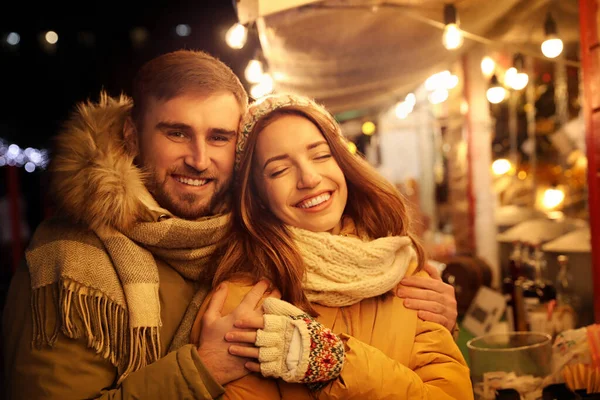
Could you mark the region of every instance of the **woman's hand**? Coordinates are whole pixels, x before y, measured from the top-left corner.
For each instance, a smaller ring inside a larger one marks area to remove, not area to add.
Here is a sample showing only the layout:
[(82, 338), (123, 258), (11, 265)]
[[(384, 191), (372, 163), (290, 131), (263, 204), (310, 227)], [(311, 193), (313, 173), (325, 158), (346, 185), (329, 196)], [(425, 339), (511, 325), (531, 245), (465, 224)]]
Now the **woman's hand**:
[[(245, 366), (250, 371), (259, 372), (266, 377), (280, 378), (287, 382), (306, 383), (310, 391), (318, 390), (332, 380), (337, 378), (342, 370), (345, 357), (344, 345), (341, 338), (300, 309), (289, 303), (275, 298), (267, 298), (263, 303), (263, 309), (265, 313), (262, 317), (249, 314), (235, 320), (234, 327), (243, 331), (230, 331), (225, 336), (225, 341), (237, 343), (228, 347), (231, 354), (241, 357), (255, 359), (247, 362)], [(246, 344), (252, 344), (258, 347), (246, 347)]]
[(442, 325), (452, 332), (456, 325), (457, 313), (457, 305), (455, 294), (454, 287), (442, 281), (441, 277), (436, 267), (427, 263), (423, 269), (431, 276), (427, 277), (412, 276), (404, 278), (397, 287), (396, 292), (397, 296), (404, 299), (404, 306), (418, 311), (418, 316), (424, 320), (438, 323)]

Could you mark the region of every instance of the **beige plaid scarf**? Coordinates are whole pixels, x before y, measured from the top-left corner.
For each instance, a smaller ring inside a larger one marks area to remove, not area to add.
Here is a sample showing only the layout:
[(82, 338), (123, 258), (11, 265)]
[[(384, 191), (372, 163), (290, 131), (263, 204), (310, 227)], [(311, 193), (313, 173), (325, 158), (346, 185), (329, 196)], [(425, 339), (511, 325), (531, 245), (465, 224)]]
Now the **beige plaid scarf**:
[[(158, 291), (158, 273), (155, 257), (163, 260), (187, 279), (200, 280), (218, 240), (222, 238), (229, 215), (224, 215), (194, 222), (171, 217), (160, 222), (138, 223), (125, 233), (107, 229), (95, 231), (97, 239), (89, 231), (74, 229), (72, 223), (57, 219), (44, 222), (37, 231), (26, 254), (32, 281), (32, 304), (34, 315), (34, 344), (40, 346), (45, 343), (52, 345), (60, 331), (70, 338), (86, 337), (89, 346), (119, 368), (121, 381), (130, 373), (158, 359), (161, 354), (159, 335), (160, 319), (160, 307)], [(59, 310), (55, 326), (49, 326), (48, 309)]]
[[(207, 263), (225, 230), (229, 216), (223, 215), (192, 221), (175, 218), (157, 204), (144, 184), (144, 173), (134, 163), (135, 151), (129, 148), (123, 136), (123, 127), (132, 107), (128, 97), (111, 98), (102, 92), (98, 103), (81, 103), (57, 139), (51, 167), (51, 190), (59, 209), (68, 219), (53, 219), (45, 222), (38, 228), (26, 253), (32, 283), (33, 345), (54, 344), (60, 332), (71, 338), (86, 338), (87, 345), (118, 368), (120, 382), (130, 373), (156, 360), (161, 356), (159, 282), (156, 260), (164, 261), (188, 280), (199, 280), (208, 267)], [(225, 199), (219, 212), (225, 213)]]

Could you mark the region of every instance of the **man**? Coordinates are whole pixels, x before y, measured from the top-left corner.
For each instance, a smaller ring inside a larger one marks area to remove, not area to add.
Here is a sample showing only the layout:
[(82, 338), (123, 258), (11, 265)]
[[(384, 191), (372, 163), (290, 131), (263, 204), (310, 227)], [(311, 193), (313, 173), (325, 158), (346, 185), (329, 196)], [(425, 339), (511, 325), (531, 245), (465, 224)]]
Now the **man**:
[[(16, 272), (8, 295), (3, 324), (5, 364), (9, 398), (125, 398), (216, 398), (224, 392), (222, 386), (249, 373), (243, 366), (247, 360), (230, 355), (223, 335), (232, 329), (235, 318), (256, 307), (268, 286), (259, 282), (231, 315), (221, 316), (217, 306), (205, 315), (199, 347), (189, 344), (189, 333), (197, 308), (210, 285), (216, 263), (212, 254), (227, 222), (229, 187), (232, 179), (237, 127), (248, 100), (240, 81), (227, 66), (203, 52), (177, 51), (151, 60), (138, 71), (133, 87), (133, 107), (127, 98), (111, 99), (103, 94), (99, 104), (81, 105), (58, 139), (51, 169), (52, 190), (60, 215), (40, 225), (26, 253), (27, 265)], [(412, 280), (416, 288), (405, 287), (400, 295), (413, 298), (417, 307), (454, 325), (455, 308), (437, 308), (454, 298), (440, 280), (427, 280), (426, 284)], [(430, 289), (417, 290), (427, 284)]]

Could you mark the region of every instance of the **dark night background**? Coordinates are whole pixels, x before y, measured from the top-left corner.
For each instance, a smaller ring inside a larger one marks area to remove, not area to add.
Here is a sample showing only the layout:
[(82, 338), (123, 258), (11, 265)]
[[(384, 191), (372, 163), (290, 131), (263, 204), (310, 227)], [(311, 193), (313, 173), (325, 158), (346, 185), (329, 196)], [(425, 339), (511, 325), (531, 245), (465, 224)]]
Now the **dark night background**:
[[(0, 137), (9, 143), (16, 143), (23, 149), (27, 147), (51, 149), (53, 138), (77, 103), (88, 99), (97, 100), (99, 92), (103, 89), (114, 96), (123, 92), (129, 95), (131, 81), (136, 70), (145, 62), (162, 53), (184, 48), (204, 50), (224, 61), (241, 77), (248, 60), (252, 58), (258, 39), (250, 36), (245, 47), (240, 50), (229, 49), (224, 39), (226, 30), (237, 21), (233, 0), (161, 1), (134, 2), (124, 1), (79, 2), (74, 5), (35, 2), (12, 2), (5, 0), (0, 7)], [(40, 222), (52, 212), (46, 193), (46, 176), (44, 171), (27, 172), (22, 168), (16, 168), (18, 188), (21, 194), (22, 232), (32, 233)], [(6, 212), (0, 214), (0, 314), (3, 308), (5, 295), (12, 274), (15, 248), (22, 253), (28, 242), (30, 236), (26, 234), (18, 245), (10, 241), (11, 215), (7, 212), (9, 167), (0, 167), (0, 212), (3, 207)], [(46, 52), (40, 40), (48, 29), (57, 32), (59, 38), (54, 53)], [(149, 34), (143, 46), (135, 46), (130, 37), (131, 30), (142, 26)], [(191, 34), (186, 37), (177, 36), (175, 29), (179, 23), (191, 26)], [(7, 45), (6, 38), (11, 31), (20, 34), (20, 43), (16, 46)], [(88, 42), (80, 40), (82, 34), (87, 36)]]
[[(224, 39), (226, 30), (237, 21), (233, 0), (199, 0), (193, 1), (80, 2), (75, 6), (52, 3), (35, 6), (28, 2), (10, 5), (5, 2), (0, 9), (0, 94), (2, 98), (0, 110), (0, 137), (9, 143), (17, 143), (20, 147), (51, 148), (52, 139), (77, 103), (89, 99), (96, 100), (101, 89), (114, 96), (123, 92), (129, 95), (131, 82), (136, 71), (143, 63), (160, 54), (183, 48), (206, 50), (231, 66), (238, 76), (242, 76), (245, 66), (254, 53), (258, 38), (249, 37), (247, 45), (239, 51), (228, 47)], [(43, 194), (43, 172), (27, 173), (19, 167), (19, 184), (26, 200), (29, 226), (33, 229), (42, 216), (44, 199), (36, 198)], [(47, 30), (56, 31), (59, 37), (54, 54), (45, 51), (40, 39)], [(148, 31), (148, 37), (143, 46), (135, 46), (130, 38), (131, 29), (142, 27)], [(6, 168), (0, 167), (0, 198), (6, 195)], [(177, 36), (175, 28), (179, 24), (189, 24), (192, 33), (186, 37)], [(16, 46), (8, 45), (5, 38), (10, 31), (20, 34), (20, 43)], [(81, 36), (93, 34), (93, 43), (83, 43)]]
[[(225, 31), (237, 20), (233, 0), (197, 0), (193, 1), (80, 2), (75, 6), (58, 5), (53, 2), (41, 7), (25, 1), (19, 6), (9, 6), (6, 1), (0, 10), (0, 34), (2, 38), (0, 69), (0, 84), (3, 104), (0, 108), (0, 136), (22, 146), (45, 147), (76, 102), (90, 98), (95, 99), (102, 87), (113, 95), (129, 91), (132, 77), (139, 66), (156, 55), (181, 48), (189, 48), (205, 50), (221, 59), (241, 75), (246, 64), (253, 54), (251, 43), (241, 50), (229, 49), (224, 40)], [(42, 49), (39, 36), (49, 29), (59, 34), (55, 54), (49, 54)], [(144, 47), (138, 48), (131, 43), (130, 32), (134, 27), (142, 27), (148, 30), (149, 35)], [(5, 35), (12, 31), (19, 33), (21, 40), (18, 46), (13, 47), (6, 44)], [(179, 37), (175, 31), (176, 24), (188, 24), (191, 28), (191, 36)], [(92, 33), (96, 39), (92, 45), (86, 45), (78, 38), (82, 33)]]

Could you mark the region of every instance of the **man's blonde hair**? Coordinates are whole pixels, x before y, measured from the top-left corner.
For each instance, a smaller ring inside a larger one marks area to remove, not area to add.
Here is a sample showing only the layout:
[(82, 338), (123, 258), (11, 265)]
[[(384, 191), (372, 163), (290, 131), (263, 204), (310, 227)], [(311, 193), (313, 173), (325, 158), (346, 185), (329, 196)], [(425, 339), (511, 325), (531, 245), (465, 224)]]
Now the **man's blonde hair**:
[(148, 101), (152, 98), (162, 101), (166, 101), (183, 94), (192, 93), (209, 95), (220, 92), (229, 92), (234, 95), (240, 106), (242, 113), (246, 110), (248, 102), (248, 95), (242, 84), (231, 68), (216, 58), (202, 51), (186, 50), (180, 50), (164, 54), (149, 61), (140, 68), (133, 81), (132, 95), (133, 101), (132, 117), (139, 129)]

